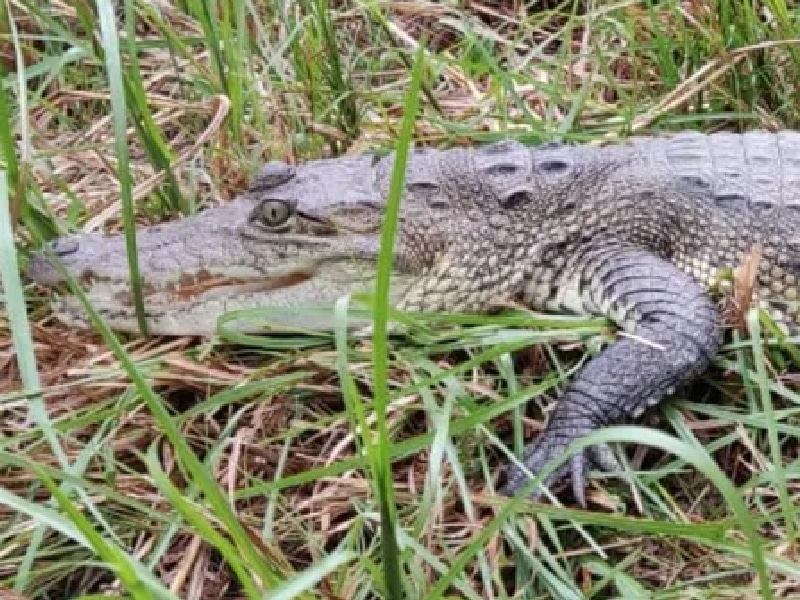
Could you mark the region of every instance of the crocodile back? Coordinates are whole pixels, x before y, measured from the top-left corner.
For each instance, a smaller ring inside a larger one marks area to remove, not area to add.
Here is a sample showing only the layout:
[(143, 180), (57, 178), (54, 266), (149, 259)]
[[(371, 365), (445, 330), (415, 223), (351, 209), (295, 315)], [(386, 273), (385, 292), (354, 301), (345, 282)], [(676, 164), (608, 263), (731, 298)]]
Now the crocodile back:
[(681, 133), (669, 138), (653, 138), (633, 143), (648, 146), (642, 149), (647, 161), (660, 172), (666, 173), (668, 178), (684, 182), (696, 190), (711, 194), (716, 205), (723, 209), (755, 213), (765, 217), (795, 220), (800, 220), (800, 133), (791, 131), (776, 133), (756, 131), (741, 134), (724, 132), (711, 134), (692, 132)]

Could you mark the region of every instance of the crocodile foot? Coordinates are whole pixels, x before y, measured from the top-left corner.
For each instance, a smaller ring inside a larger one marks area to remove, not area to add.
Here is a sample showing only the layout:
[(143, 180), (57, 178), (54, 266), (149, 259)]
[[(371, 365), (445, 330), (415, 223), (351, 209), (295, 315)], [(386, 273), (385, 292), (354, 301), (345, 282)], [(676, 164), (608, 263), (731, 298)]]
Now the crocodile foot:
[[(564, 479), (571, 480), (573, 494), (578, 503), (585, 508), (586, 504), (585, 490), (587, 485), (586, 475), (590, 463), (602, 470), (609, 472), (618, 472), (622, 470), (619, 463), (608, 445), (599, 444), (584, 449), (573, 456), (565, 463), (561, 465), (530, 493), (529, 498), (534, 501), (540, 499), (544, 488), (548, 488)], [(509, 469), (507, 482), (502, 491), (506, 496), (515, 496), (530, 480), (529, 473), (535, 476), (566, 450), (566, 446), (547, 443), (547, 439), (543, 437), (540, 441), (527, 448), (523, 459), (524, 469), (517, 465), (512, 465)]]

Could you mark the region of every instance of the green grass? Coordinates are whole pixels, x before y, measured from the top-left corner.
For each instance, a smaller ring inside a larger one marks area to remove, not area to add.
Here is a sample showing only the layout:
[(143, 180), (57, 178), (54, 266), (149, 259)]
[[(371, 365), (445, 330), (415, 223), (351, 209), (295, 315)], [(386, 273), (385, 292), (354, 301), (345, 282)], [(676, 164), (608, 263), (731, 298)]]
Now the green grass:
[[(302, 160), (372, 149), (479, 144), (510, 136), (531, 143), (555, 139), (591, 141), (689, 129), (800, 128), (800, 27), (798, 10), (782, 2), (541, 2), (526, 10), (511, 2), (413, 3), (286, 1), (78, 2), (55, 5), (27, 1), (0, 5), (0, 55), (0, 149), (5, 176), (0, 181), (0, 373), (0, 432), (0, 588), (31, 598), (88, 598), (108, 593), (129, 598), (372, 598), (711, 599), (792, 597), (798, 593), (797, 443), (800, 396), (796, 391), (797, 346), (734, 337), (708, 375), (645, 422), (655, 429), (631, 427), (601, 432), (594, 439), (629, 441), (624, 477), (595, 474), (587, 512), (563, 505), (509, 501), (496, 493), (496, 475), (537, 431), (542, 411), (609, 334), (605, 321), (523, 314), (491, 318), (444, 316), (414, 318), (407, 341), (385, 340), (386, 305), (378, 302), (374, 340), (348, 341), (341, 330), (328, 336), (238, 337), (238, 342), (119, 338), (95, 318), (96, 332), (71, 331), (50, 319), (47, 299), (15, 275), (42, 239), (86, 227), (122, 231), (135, 246), (134, 223), (163, 221), (237, 195), (265, 160)], [(750, 314), (751, 331), (770, 327)]]

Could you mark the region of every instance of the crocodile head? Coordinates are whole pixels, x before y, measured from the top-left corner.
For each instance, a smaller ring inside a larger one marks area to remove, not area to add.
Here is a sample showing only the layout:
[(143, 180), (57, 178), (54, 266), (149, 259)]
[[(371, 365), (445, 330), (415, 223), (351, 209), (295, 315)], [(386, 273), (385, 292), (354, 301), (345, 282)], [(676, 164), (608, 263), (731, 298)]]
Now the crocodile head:
[[(204, 211), (193, 217), (137, 230), (138, 257), (148, 330), (159, 335), (211, 335), (220, 316), (232, 310), (272, 308), (281, 309), (260, 320), (241, 319), (228, 326), (242, 331), (263, 331), (265, 318), (273, 325), (324, 329), (330, 327), (330, 316), (306, 311), (307, 305), (330, 307), (336, 299), (352, 292), (368, 290), (373, 279), (384, 200), (375, 178), (384, 178), (375, 158), (367, 156), (316, 161), (297, 167), (277, 162), (266, 164), (248, 191), (230, 203)], [(28, 273), (34, 281), (49, 288), (62, 288), (64, 281), (53, 263), (57, 261), (83, 286), (93, 306), (116, 331), (138, 332), (123, 235), (92, 234), (56, 239), (32, 257)], [(59, 320), (78, 327), (89, 326), (81, 302), (69, 294), (54, 300), (54, 311)]]
[[(268, 314), (273, 324), (329, 329), (329, 317), (312, 319), (304, 308), (310, 304), (330, 307), (338, 297), (372, 288), (381, 225), (395, 157), (360, 156), (311, 161), (296, 167), (281, 163), (266, 164), (247, 192), (228, 204), (207, 210), (194, 217), (137, 231), (138, 257), (149, 332), (166, 335), (207, 335), (215, 331), (219, 317), (233, 310), (281, 308)], [(606, 180), (582, 165), (591, 163), (591, 154), (564, 146), (548, 144), (532, 150), (517, 142), (503, 141), (477, 149), (419, 149), (409, 154), (395, 255), (392, 301), (396, 300), (450, 250), (461, 254), (444, 260), (442, 268), (454, 261), (470, 268), (451, 270), (446, 276), (457, 278), (481, 268), (489, 257), (510, 266), (535, 227), (558, 230), (565, 211), (575, 211), (576, 197), (591, 197), (591, 186)], [(29, 274), (37, 283), (56, 288), (64, 282), (52, 262), (57, 258), (71, 275), (83, 284), (93, 305), (116, 331), (138, 331), (123, 236), (85, 235), (58, 239), (32, 258)], [(54, 311), (61, 320), (80, 326), (86, 319), (80, 303), (70, 295), (56, 301)], [(452, 281), (447, 306), (462, 306), (461, 283)], [(263, 322), (250, 324), (244, 319), (225, 327), (257, 331), (264, 330)]]

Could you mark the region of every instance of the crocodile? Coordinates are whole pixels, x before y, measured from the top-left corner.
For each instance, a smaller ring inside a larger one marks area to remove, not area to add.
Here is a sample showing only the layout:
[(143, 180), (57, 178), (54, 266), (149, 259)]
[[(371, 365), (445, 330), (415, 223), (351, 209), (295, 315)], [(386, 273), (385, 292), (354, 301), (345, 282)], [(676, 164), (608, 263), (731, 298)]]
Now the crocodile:
[[(720, 299), (731, 298), (742, 266), (757, 250), (749, 301), (766, 310), (788, 334), (797, 331), (800, 260), (800, 132), (704, 133), (690, 131), (667, 136), (643, 137), (605, 145), (550, 143), (530, 147), (509, 139), (476, 148), (416, 149), (409, 154), (394, 253), (392, 304), (400, 311), (492, 313), (515, 305), (546, 312), (604, 316), (618, 326), (616, 340), (585, 364), (563, 391), (542, 432), (508, 470), (504, 493), (517, 494), (573, 441), (604, 426), (631, 421), (706, 369), (720, 349), (724, 323)], [(207, 209), (190, 218), (143, 229), (136, 234), (148, 323), (151, 333), (210, 335), (220, 314), (232, 309), (268, 307), (289, 309), (277, 326), (330, 327), (329, 318), (310, 323), (297, 307), (309, 303), (330, 304), (343, 295), (371, 289), (394, 157), (364, 154), (290, 164), (267, 162), (246, 192), (224, 206)], [(62, 284), (54, 259), (87, 286), (89, 298), (114, 329), (136, 332), (122, 236), (86, 234), (55, 240), (31, 258), (29, 276), (47, 288)], [(533, 498), (560, 479), (570, 482), (575, 499), (584, 507), (587, 468), (618, 469), (616, 458), (605, 445), (595, 445), (573, 455), (530, 493)], [(57, 315), (68, 323), (85, 324), (78, 302), (68, 296), (58, 299)]]

